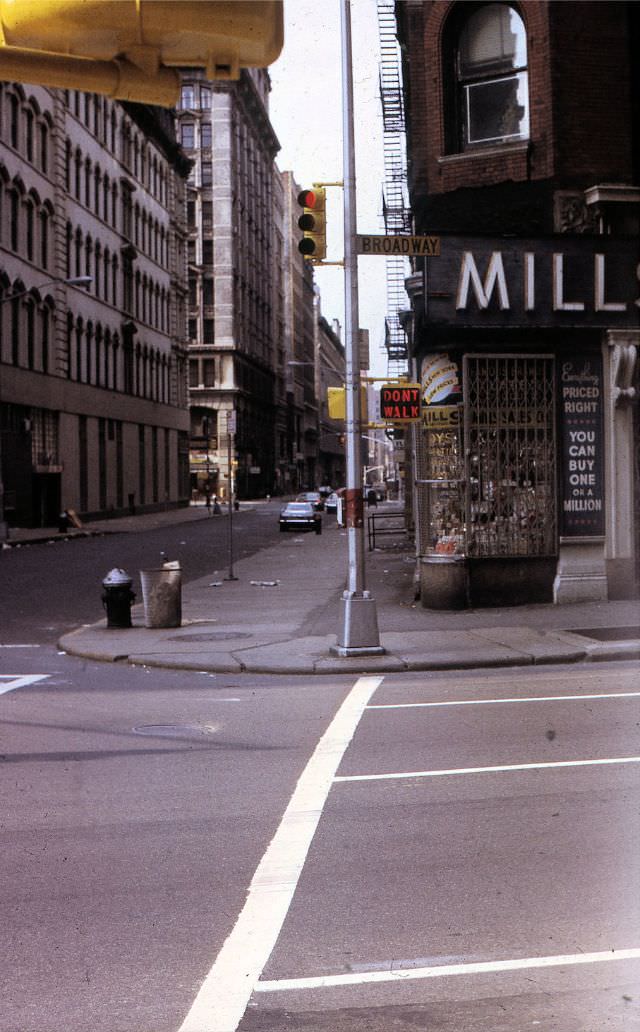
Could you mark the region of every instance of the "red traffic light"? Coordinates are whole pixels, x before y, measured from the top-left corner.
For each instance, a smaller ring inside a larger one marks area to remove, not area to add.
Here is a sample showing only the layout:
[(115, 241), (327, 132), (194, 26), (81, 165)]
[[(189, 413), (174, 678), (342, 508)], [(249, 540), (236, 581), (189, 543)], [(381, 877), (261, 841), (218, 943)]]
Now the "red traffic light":
[(301, 191), (298, 195), (298, 202), (299, 206), (313, 209), (316, 205), (320, 196), (315, 190), (310, 189)]

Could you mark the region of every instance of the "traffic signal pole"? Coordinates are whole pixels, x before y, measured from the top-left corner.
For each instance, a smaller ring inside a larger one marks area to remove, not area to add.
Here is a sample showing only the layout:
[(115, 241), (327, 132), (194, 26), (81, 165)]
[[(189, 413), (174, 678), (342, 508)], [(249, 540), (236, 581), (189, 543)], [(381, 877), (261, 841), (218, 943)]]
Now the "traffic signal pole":
[(346, 445), (346, 505), (345, 524), (347, 533), (348, 567), (347, 587), (340, 601), (340, 624), (335, 651), (343, 657), (385, 653), (380, 643), (375, 600), (365, 586), (363, 473), (360, 437), (361, 419), (361, 399), (358, 338), (359, 318), (358, 293), (356, 193), (350, 0), (341, 0), (343, 131), (345, 337), (346, 375), (345, 385), (346, 415), (345, 427)]

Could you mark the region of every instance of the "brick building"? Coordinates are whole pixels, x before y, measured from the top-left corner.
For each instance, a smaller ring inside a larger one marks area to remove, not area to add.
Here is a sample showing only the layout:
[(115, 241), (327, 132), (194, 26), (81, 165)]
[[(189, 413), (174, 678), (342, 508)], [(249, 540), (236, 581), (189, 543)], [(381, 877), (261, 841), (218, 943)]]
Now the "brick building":
[(637, 3), (526, 1), (510, 4), (403, 0), (395, 5), (403, 51), (409, 185), (415, 232), (440, 236), (440, 256), (416, 261), (408, 284), (412, 306), (411, 349), (414, 371), (423, 384), (424, 423), (417, 440), (418, 531), (423, 605), (441, 607), (543, 601), (564, 602), (634, 596), (638, 581), (638, 469), (637, 350), (640, 339), (637, 271), (640, 218), (640, 11)]

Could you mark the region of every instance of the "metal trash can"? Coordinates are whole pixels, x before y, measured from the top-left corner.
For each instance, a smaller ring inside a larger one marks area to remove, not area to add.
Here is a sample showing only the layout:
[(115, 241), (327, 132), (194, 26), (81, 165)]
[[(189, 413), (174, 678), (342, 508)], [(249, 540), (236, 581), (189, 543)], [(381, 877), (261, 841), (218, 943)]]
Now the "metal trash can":
[(446, 555), (423, 556), (420, 561), (420, 595), (422, 608), (438, 610), (461, 610), (469, 607), (469, 576), (467, 563), (464, 555)]
[(140, 571), (145, 621), (145, 628), (164, 628), (179, 627), (181, 623), (181, 571), (177, 563), (167, 563), (160, 568)]
[(131, 589), (132, 579), (122, 568), (113, 568), (102, 581), (103, 589), (102, 602), (107, 614), (107, 628), (128, 628), (132, 627), (131, 614), (131, 607), (136, 596)]

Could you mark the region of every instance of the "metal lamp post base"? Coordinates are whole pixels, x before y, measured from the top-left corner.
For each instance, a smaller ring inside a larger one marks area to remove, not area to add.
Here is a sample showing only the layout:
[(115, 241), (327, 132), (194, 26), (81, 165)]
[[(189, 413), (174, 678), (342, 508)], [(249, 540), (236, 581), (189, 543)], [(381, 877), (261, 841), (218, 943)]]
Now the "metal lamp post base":
[(368, 591), (356, 595), (345, 591), (340, 601), (340, 628), (337, 645), (331, 647), (331, 651), (341, 656), (385, 655), (386, 650), (380, 645), (376, 606), (375, 601)]

